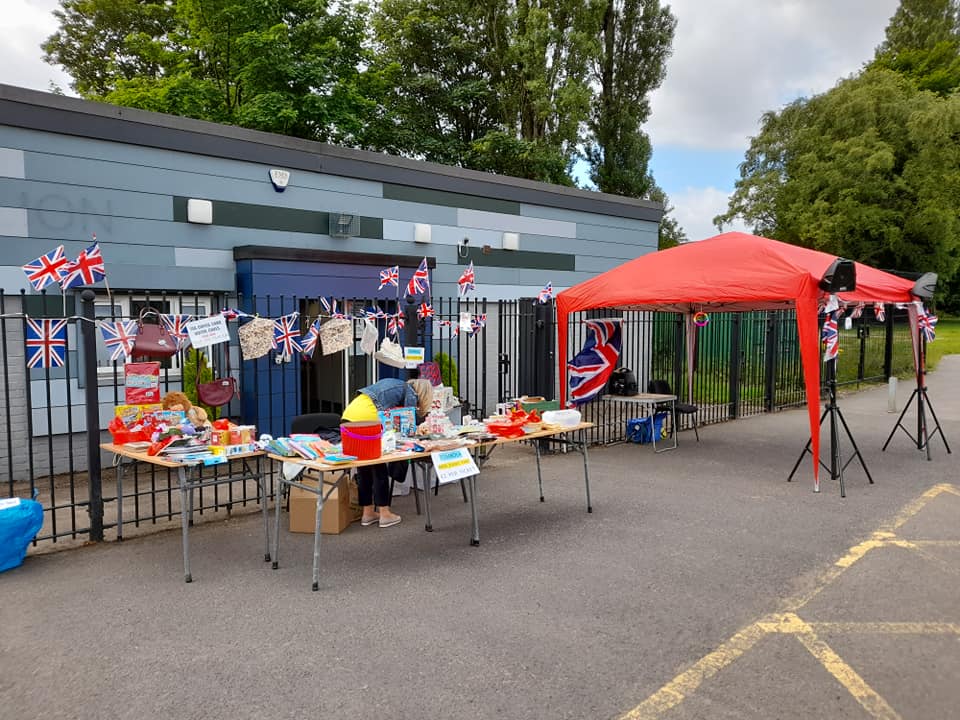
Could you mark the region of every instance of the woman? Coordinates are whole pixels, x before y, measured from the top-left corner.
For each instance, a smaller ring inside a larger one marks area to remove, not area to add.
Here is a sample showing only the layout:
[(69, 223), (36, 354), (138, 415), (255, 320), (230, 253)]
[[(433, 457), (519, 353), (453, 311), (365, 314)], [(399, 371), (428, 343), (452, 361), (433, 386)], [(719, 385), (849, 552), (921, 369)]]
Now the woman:
[[(386, 378), (359, 390), (358, 394), (345, 409), (342, 416), (344, 422), (380, 421), (379, 412), (398, 407), (416, 407), (418, 425), (429, 411), (433, 393), (433, 388), (429, 381), (420, 379), (405, 381), (393, 378)], [(366, 527), (375, 524), (382, 528), (390, 527), (401, 522), (401, 517), (390, 510), (390, 477), (401, 481), (400, 473), (406, 474), (407, 462), (394, 462), (359, 467), (357, 471), (358, 499), (363, 509), (361, 524)]]

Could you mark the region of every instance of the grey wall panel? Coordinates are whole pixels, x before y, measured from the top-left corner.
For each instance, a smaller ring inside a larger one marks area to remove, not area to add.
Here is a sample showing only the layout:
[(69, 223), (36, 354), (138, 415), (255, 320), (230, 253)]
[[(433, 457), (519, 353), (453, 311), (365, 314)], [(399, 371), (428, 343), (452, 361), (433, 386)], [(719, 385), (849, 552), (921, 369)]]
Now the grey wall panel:
[[(39, 155), (51, 155), (66, 158), (80, 158), (198, 174), (269, 183), (267, 173), (272, 166), (157, 149), (120, 143), (89, 139), (10, 127), (0, 125), (0, 146), (35, 152)], [(382, 197), (382, 184), (375, 181), (363, 180), (299, 170), (291, 174), (290, 188), (309, 188), (376, 197)], [(31, 177), (31, 160), (26, 160), (27, 177)]]
[[(5, 265), (7, 266), (0, 266), (0, 287), (6, 294), (17, 293), (22, 289), (30, 291), (31, 287), (24, 273), (19, 265), (15, 266)], [(7, 312), (13, 312), (10, 308), (10, 298), (7, 298)], [(0, 248), (3, 248), (5, 242), (4, 238), (0, 237)], [(40, 252), (35, 255), (23, 262), (26, 262), (39, 256)], [(7, 254), (3, 251), (2, 257), (7, 260)]]
[[(113, 268), (127, 264), (146, 265), (171, 266), (176, 265), (174, 249), (169, 247), (142, 245), (126, 243), (108, 243), (98, 236), (98, 241), (105, 261), (109, 280)], [(49, 244), (42, 244), (33, 238), (15, 239), (0, 241), (0, 248), (6, 258), (23, 258), (24, 263), (56, 247), (51, 240)], [(75, 258), (90, 242), (89, 238), (84, 242), (60, 242), (64, 247), (65, 255), (69, 258)]]
[(0, 205), (80, 215), (99, 215), (161, 219), (172, 219), (172, 203), (169, 196), (119, 190), (108, 190), (55, 183), (0, 178)]
[(613, 258), (578, 256), (576, 259), (576, 271), (586, 273), (593, 275), (601, 273), (618, 266), (630, 260), (621, 260)]
[(457, 225), (462, 227), (494, 230), (523, 233), (532, 233), (554, 235), (560, 237), (576, 237), (576, 223), (547, 219), (527, 217), (467, 209), (459, 209), (457, 215)]
[(635, 219), (562, 208), (527, 204), (521, 204), (520, 214), (524, 216), (545, 218), (574, 223), (585, 223), (609, 227), (616, 227), (626, 229), (643, 229), (656, 228), (658, 223), (646, 220)]
[(583, 240), (621, 243), (632, 245), (656, 246), (658, 238), (658, 226), (652, 225), (646, 228), (628, 229), (580, 223), (577, 227), (577, 238)]
[(23, 208), (9, 207), (0, 207), (0, 233), (7, 237), (28, 237), (28, 221), (27, 210)]
[(25, 178), (24, 155), (24, 151), (13, 148), (8, 148), (0, 146), (0, 177), (21, 178)]
[(235, 263), (232, 250), (218, 250), (187, 248), (174, 248), (175, 263), (177, 266), (204, 267), (235, 270)]
[(110, 284), (113, 289), (187, 291), (235, 292), (235, 271), (206, 268), (197, 268), (168, 266), (114, 265), (112, 277), (116, 280)]

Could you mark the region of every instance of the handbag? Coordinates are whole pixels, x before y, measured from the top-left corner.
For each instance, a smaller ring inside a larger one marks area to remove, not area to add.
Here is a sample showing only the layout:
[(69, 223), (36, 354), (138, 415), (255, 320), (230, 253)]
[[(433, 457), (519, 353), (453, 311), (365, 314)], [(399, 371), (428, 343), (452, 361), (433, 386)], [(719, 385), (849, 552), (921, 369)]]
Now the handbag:
[(196, 378), (196, 385), (197, 397), (201, 404), (211, 407), (216, 407), (227, 405), (233, 398), (237, 391), (236, 379), (230, 374), (230, 348), (228, 343), (225, 350), (226, 360), (226, 376), (209, 382), (199, 383), (200, 369), (198, 362)]
[(159, 321), (160, 313), (151, 307), (146, 307), (141, 310), (138, 321), (137, 335), (134, 340), (132, 356), (139, 357), (166, 358), (175, 355), (178, 349), (178, 343), (170, 334), (166, 327), (161, 323), (155, 324), (143, 322), (146, 316), (155, 315)]

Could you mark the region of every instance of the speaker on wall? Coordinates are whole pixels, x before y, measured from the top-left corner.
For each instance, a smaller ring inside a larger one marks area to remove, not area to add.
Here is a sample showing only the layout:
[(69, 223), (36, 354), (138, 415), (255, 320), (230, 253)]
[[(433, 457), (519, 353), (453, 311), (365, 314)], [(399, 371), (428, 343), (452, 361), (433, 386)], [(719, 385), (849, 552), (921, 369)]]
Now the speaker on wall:
[(828, 268), (822, 277), (819, 283), (819, 287), (826, 292), (835, 293), (853, 291), (856, 287), (856, 269), (853, 261), (842, 258), (836, 258)]

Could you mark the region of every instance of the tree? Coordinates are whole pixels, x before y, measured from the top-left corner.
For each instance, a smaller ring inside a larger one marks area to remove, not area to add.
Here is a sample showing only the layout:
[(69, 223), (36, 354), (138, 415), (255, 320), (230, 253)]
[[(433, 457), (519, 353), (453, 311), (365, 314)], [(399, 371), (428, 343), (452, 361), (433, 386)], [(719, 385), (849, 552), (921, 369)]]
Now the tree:
[(930, 90), (944, 96), (960, 88), (960, 8), (955, 0), (903, 0), (887, 27), (885, 41), (877, 48), (872, 67), (889, 69), (912, 79), (920, 89)]
[(652, 150), (648, 136), (641, 129), (650, 114), (649, 93), (661, 85), (666, 75), (666, 61), (670, 55), (676, 22), (668, 7), (663, 7), (658, 0), (605, 0), (600, 28), (601, 37), (593, 64), (593, 80), (599, 88), (599, 94), (591, 109), (590, 126), (592, 137), (586, 152), (591, 169), (591, 179), (601, 191), (634, 197), (647, 197), (655, 186), (648, 168)]
[(661, 204), (664, 209), (664, 214), (660, 222), (658, 237), (658, 250), (663, 250), (687, 242), (688, 238), (685, 232), (677, 220), (672, 214), (674, 210), (666, 193), (659, 186), (655, 186), (648, 192), (648, 198)]

